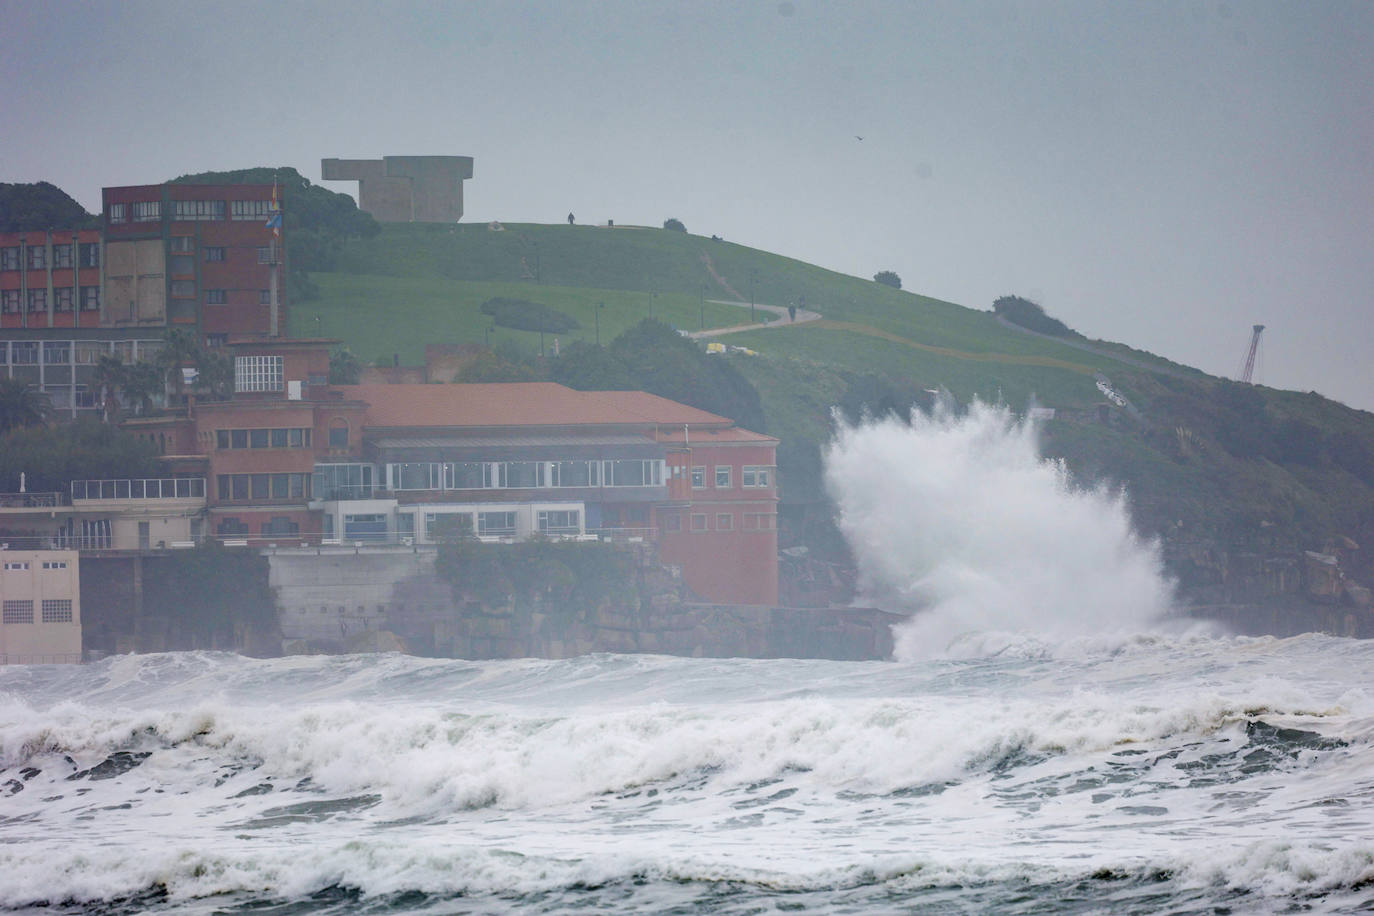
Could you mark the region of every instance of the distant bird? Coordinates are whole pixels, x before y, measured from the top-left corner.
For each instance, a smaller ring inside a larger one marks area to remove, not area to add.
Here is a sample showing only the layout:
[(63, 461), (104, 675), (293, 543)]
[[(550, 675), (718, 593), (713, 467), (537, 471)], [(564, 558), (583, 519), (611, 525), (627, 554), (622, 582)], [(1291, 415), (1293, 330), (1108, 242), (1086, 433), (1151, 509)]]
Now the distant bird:
[(863, 137), (855, 134), (855, 138), (860, 141), (861, 141), (865, 138)]

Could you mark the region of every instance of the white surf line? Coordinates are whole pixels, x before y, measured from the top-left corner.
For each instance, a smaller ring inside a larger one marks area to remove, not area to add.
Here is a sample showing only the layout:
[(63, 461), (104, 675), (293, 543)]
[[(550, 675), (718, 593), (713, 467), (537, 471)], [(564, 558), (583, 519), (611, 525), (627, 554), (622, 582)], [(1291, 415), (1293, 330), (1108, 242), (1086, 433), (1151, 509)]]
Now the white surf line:
[[(726, 327), (684, 332), (685, 336), (694, 339), (719, 336), (757, 329), (773, 328), (822, 319), (821, 313), (804, 309), (797, 309), (795, 321), (789, 320), (788, 307), (755, 303), (752, 308), (776, 314), (781, 321), (765, 322), (758, 322)], [(719, 300), (708, 300), (715, 304), (722, 304), (750, 308), (750, 302)]]

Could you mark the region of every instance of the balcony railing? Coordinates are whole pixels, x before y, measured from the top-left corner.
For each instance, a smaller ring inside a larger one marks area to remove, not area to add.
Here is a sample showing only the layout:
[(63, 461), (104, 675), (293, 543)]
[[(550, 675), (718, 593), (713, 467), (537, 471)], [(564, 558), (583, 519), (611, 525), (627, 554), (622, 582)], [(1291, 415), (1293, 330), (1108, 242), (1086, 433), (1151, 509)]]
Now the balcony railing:
[(64, 501), (62, 492), (22, 492), (18, 493), (0, 493), (0, 509), (19, 508), (44, 508), (60, 506)]
[(76, 480), (71, 483), (71, 500), (180, 499), (205, 499), (205, 478), (148, 478), (141, 479)]

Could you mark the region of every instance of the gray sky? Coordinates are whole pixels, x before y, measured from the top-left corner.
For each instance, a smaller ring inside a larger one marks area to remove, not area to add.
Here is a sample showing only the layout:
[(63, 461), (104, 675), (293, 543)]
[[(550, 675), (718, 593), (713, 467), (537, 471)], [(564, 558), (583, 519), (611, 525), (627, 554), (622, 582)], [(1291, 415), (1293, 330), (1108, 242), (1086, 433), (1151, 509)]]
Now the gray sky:
[(157, 182), (189, 171), (287, 164), (318, 181), (320, 158), (439, 154), (475, 156), (475, 177), (466, 184), (466, 221), (559, 221), (570, 209), (583, 221), (657, 224), (674, 215), (691, 229), (862, 276), (896, 269), (906, 288), (984, 309), (1001, 293), (1028, 295), (1084, 334), (1127, 342), (1223, 376), (1239, 372), (1253, 322), (1267, 324), (1257, 380), (1374, 409), (1374, 255), (1374, 4), (1363, 2), (910, 2), (612, 3), (19, 2), (0, 0), (1, 181), (52, 180), (94, 211), (101, 186)]

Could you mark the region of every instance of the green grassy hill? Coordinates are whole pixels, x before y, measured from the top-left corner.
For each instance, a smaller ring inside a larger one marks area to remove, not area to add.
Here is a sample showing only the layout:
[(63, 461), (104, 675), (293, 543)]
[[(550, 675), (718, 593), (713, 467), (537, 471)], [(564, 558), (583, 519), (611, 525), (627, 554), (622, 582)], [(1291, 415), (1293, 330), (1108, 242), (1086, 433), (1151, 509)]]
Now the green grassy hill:
[[(1338, 535), (1374, 542), (1374, 417), (1317, 396), (1235, 385), (1114, 342), (1056, 341), (1000, 324), (990, 310), (966, 308), (735, 244), (663, 229), (551, 225), (457, 226), (391, 224), (376, 237), (343, 242), (329, 272), (312, 272), (320, 297), (291, 307), (292, 334), (341, 338), (365, 363), (399, 354), (403, 364), (420, 364), (425, 343), (483, 343), (531, 357), (539, 353), (540, 333), (495, 327), (478, 306), (496, 296), (546, 304), (576, 319), (581, 329), (557, 335), (563, 347), (575, 340), (605, 343), (649, 315), (684, 330), (731, 327), (749, 322), (749, 309), (715, 300), (785, 304), (801, 302), (824, 316), (821, 321), (734, 333), (718, 339), (753, 348), (760, 356), (729, 358), (760, 392), (768, 431), (785, 442), (780, 454), (786, 501), (797, 504), (821, 500), (819, 447), (830, 435), (832, 408), (864, 379), (878, 376), (907, 392), (944, 387), (963, 403), (975, 397), (1021, 408), (1033, 401), (1061, 410), (1060, 419), (1045, 426), (1046, 451), (1065, 458), (1083, 481), (1110, 481), (1128, 488), (1141, 530), (1183, 551), (1201, 543), (1220, 551), (1321, 549)], [(1107, 408), (1094, 379), (1100, 371), (1139, 411)]]

